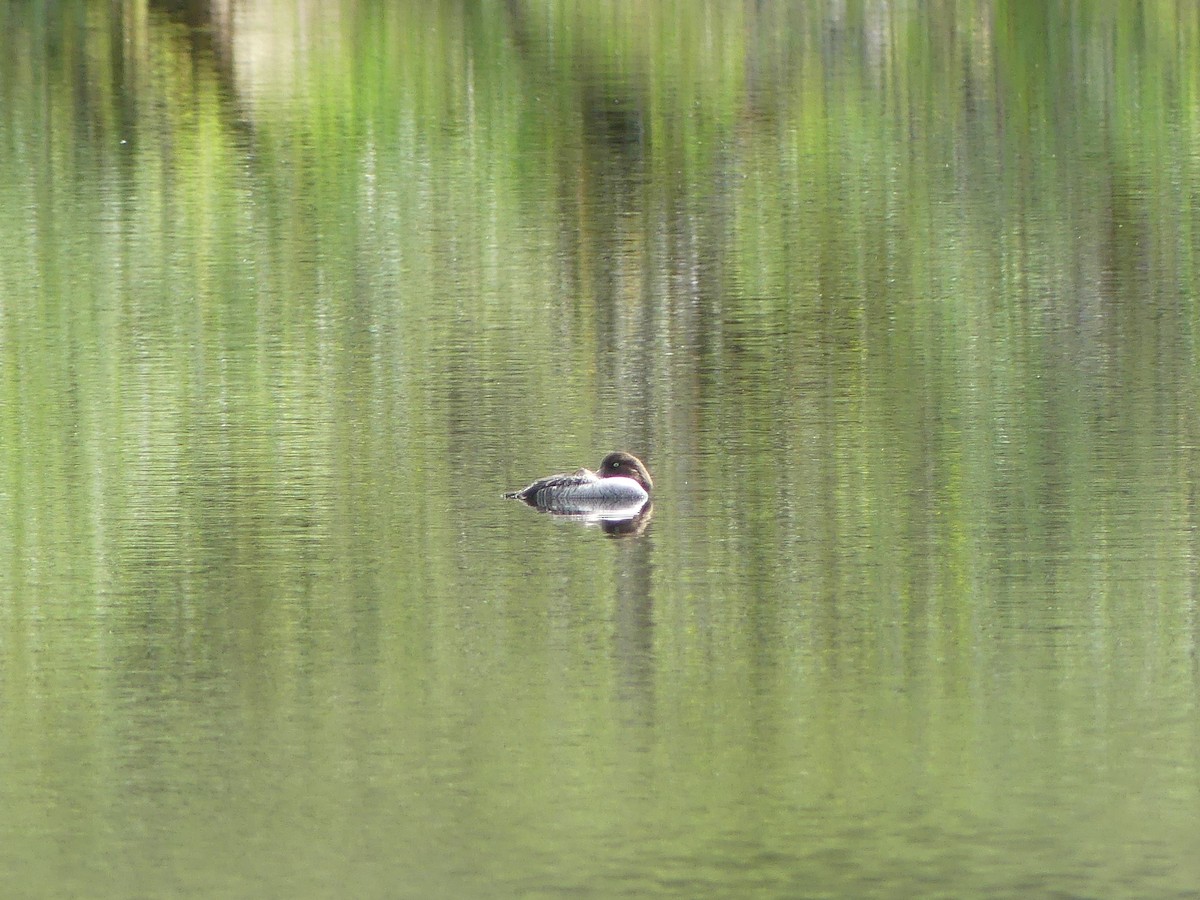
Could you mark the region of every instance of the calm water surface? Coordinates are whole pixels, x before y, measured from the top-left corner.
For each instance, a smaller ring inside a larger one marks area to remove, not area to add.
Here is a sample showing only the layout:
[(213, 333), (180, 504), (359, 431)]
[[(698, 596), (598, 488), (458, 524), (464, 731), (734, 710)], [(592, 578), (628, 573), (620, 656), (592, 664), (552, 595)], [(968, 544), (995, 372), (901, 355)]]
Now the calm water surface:
[[(643, 897), (1195, 897), (1200, 891), (1200, 506), (1200, 219), (1200, 16), (1187, 6), (1090, 4), (575, 4), (0, 4), (0, 876), (8, 896)], [(589, 465), (616, 447), (642, 455), (655, 475), (654, 512), (640, 535), (617, 537), (499, 499), (538, 476)]]

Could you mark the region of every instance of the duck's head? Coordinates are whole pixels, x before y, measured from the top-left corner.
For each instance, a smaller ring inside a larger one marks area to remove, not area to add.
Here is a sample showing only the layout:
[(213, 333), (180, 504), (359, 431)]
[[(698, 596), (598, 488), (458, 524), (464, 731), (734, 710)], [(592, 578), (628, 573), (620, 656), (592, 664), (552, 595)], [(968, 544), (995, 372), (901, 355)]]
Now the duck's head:
[(602, 477), (610, 477), (621, 476), (629, 478), (639, 483), (648, 494), (652, 491), (653, 484), (650, 474), (644, 465), (638, 458), (627, 452), (621, 451), (617, 451), (607, 454), (602, 460), (598, 474)]

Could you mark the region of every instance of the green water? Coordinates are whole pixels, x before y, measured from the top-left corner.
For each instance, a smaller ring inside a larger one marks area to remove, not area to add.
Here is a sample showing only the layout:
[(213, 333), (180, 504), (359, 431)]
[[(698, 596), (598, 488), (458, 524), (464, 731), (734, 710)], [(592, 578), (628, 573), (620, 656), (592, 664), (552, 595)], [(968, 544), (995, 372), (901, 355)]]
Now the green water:
[[(0, 3), (0, 882), (11, 897), (1195, 897), (1200, 889), (1200, 218), (1200, 11), (1168, 3), (425, 3)], [(638, 453), (655, 475), (654, 511), (641, 534), (618, 538), (499, 499), (538, 476), (591, 465), (618, 447)]]

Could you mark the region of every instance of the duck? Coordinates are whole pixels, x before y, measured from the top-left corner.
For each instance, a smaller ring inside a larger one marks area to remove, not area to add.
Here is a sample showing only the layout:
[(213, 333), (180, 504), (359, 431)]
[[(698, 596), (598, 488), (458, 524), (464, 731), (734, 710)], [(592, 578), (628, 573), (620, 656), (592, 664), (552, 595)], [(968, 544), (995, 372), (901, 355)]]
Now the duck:
[(521, 500), (531, 506), (547, 510), (590, 507), (627, 507), (644, 505), (649, 499), (653, 484), (649, 471), (639, 458), (625, 451), (613, 451), (604, 456), (597, 472), (582, 467), (571, 474), (559, 474), (540, 478), (521, 490), (503, 493), (505, 498)]

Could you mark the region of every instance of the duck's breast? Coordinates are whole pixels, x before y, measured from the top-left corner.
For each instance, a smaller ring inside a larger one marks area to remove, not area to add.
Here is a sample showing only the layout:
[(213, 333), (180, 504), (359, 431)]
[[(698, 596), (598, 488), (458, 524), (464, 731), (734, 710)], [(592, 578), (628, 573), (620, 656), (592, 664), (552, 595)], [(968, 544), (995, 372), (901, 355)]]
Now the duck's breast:
[(600, 503), (621, 504), (642, 502), (647, 499), (648, 495), (644, 488), (635, 480), (624, 476), (614, 476), (576, 484), (563, 488), (564, 498), (576, 501), (592, 501)]

